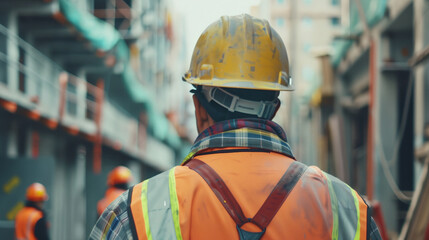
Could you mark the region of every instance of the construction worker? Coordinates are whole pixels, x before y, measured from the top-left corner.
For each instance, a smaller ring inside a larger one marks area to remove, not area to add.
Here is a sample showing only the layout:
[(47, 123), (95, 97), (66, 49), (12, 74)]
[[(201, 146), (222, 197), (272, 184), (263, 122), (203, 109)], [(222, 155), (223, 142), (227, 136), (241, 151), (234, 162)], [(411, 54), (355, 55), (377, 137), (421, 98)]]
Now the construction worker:
[(105, 193), (104, 198), (98, 201), (97, 206), (97, 213), (99, 217), (111, 202), (112, 202), (119, 196), (129, 188), (129, 184), (132, 179), (132, 175), (130, 170), (126, 167), (122, 166), (118, 166), (109, 173), (107, 182), (108, 188)]
[(89, 239), (288, 239), (380, 239), (377, 227), (368, 213), (368, 207), (358, 193), (344, 183), (314, 166), (309, 167), (297, 161), (293, 155), (282, 127), (271, 121), (280, 106), (279, 91), (293, 90), (286, 49), (277, 32), (266, 21), (245, 15), (222, 18), (208, 27), (201, 35), (194, 50), (189, 70), (182, 79), (194, 86), (193, 95), (197, 127), (199, 135), (182, 164), (134, 186), (106, 209), (92, 231)]
[(44, 240), (49, 239), (48, 230), (48, 223), (45, 214), (43, 210), (43, 206), (44, 202), (48, 200), (48, 196), (45, 187), (41, 184), (36, 182), (32, 184), (27, 188), (26, 195), (26, 203), (24, 208), (19, 211), (15, 219), (15, 236), (17, 240)]

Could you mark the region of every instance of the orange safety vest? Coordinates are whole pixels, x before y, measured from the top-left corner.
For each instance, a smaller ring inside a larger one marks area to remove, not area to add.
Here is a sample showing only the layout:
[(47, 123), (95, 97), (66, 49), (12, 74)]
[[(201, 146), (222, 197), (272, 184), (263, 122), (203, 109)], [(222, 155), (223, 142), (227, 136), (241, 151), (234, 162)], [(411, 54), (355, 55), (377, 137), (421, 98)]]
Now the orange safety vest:
[[(241, 208), (242, 213), (249, 221), (240, 226), (225, 206), (231, 200), (224, 198), (221, 203), (217, 190), (212, 188), (200, 174), (186, 166), (180, 166), (158, 175), (135, 186), (130, 190), (130, 205), (134, 235), (141, 239), (242, 239), (240, 229), (249, 232), (257, 233), (264, 230), (262, 239), (284, 239), (289, 237), (293, 239), (349, 239), (362, 240), (367, 238), (367, 206), (361, 197), (345, 183), (313, 166), (307, 168), (299, 177), (295, 178), (294, 186), (287, 194), (287, 198), (278, 207), (272, 219), (265, 225), (266, 229), (261, 229), (255, 222), (264, 222), (264, 214), (257, 214), (279, 181), (295, 160), (275, 152), (241, 152), (237, 148), (237, 152), (217, 153), (199, 155), (189, 161), (191, 163), (197, 159), (205, 163), (216, 172), (223, 181), (237, 203)], [(258, 217), (259, 221), (251, 221)]]
[(19, 211), (15, 219), (15, 235), (17, 240), (37, 240), (37, 239), (34, 234), (35, 226), (38, 220), (39, 221), (43, 216), (43, 212), (33, 207), (25, 207)]
[(106, 190), (105, 197), (98, 201), (97, 206), (97, 212), (99, 216), (104, 212), (104, 211), (110, 204), (111, 203), (124, 192), (127, 190), (125, 190), (113, 187), (110, 187)]

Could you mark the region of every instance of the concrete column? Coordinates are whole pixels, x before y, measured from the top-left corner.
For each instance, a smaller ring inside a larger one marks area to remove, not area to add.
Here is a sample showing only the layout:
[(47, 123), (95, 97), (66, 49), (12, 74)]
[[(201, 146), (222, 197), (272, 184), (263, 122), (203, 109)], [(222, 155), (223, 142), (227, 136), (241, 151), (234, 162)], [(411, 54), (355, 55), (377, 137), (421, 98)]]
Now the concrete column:
[(4, 55), (8, 54), (7, 53), (7, 45), (6, 47), (7, 41), (7, 37), (4, 31), (4, 28), (7, 28), (8, 18), (8, 12), (4, 11), (0, 11), (0, 26), (1, 29), (0, 34), (0, 83), (5, 84), (7, 83), (7, 69), (6, 65), (7, 63), (5, 58), (4, 60)]
[(50, 199), (52, 206), (52, 211), (50, 215), (51, 223), (51, 230), (50, 235), (52, 239), (66, 239), (68, 226), (67, 225), (67, 214), (66, 209), (71, 207), (67, 205), (66, 192), (68, 191), (66, 185), (67, 177), (66, 173), (67, 171), (67, 167), (63, 151), (66, 145), (63, 139), (57, 138), (55, 146), (51, 146), (56, 149), (54, 178), (55, 180), (53, 184), (53, 191), (50, 197)]
[(18, 124), (16, 121), (12, 121), (9, 126), (8, 133), (6, 136), (8, 136), (7, 140), (6, 140), (8, 143), (6, 148), (7, 150), (7, 157), (12, 158), (16, 158), (18, 155), (18, 145), (17, 147), (18, 139)]
[[(429, 67), (426, 59), (426, 63), (421, 63), (413, 68), (415, 81), (414, 86), (414, 147), (416, 149), (422, 146), (424, 142), (424, 131), (425, 123), (429, 123), (429, 109), (428, 111), (429, 103)], [(426, 26), (429, 22), (429, 2), (424, 0), (414, 0), (414, 57), (429, 45), (429, 31)], [(415, 166), (414, 183), (416, 184), (419, 180), (421, 174), (422, 168), (420, 163), (415, 162)]]
[(83, 239), (86, 237), (85, 228), (86, 201), (85, 186), (86, 162), (85, 157), (86, 153), (80, 145), (72, 144), (63, 138), (57, 139), (55, 147), (57, 151), (55, 157), (54, 190), (50, 199), (52, 202), (52, 212), (50, 216), (51, 221), (51, 235), (52, 239)]
[[(381, 163), (383, 157), (388, 161), (392, 160), (393, 156), (393, 150), (395, 146), (398, 126), (398, 117), (401, 113), (398, 110), (397, 100), (398, 96), (397, 81), (401, 80), (395, 77), (395, 73), (381, 73), (381, 66), (382, 60), (390, 58), (392, 53), (390, 49), (393, 39), (386, 36), (381, 36), (377, 34), (374, 38), (377, 50), (377, 61), (378, 65), (376, 71), (376, 93), (374, 117), (374, 156), (374, 187), (375, 199), (381, 203), (385, 222), (387, 229), (397, 231), (397, 217), (398, 215), (396, 199), (386, 179)], [(397, 179), (398, 171), (397, 166), (397, 162), (394, 163), (390, 162), (389, 166), (394, 179)]]
[(70, 203), (69, 212), (71, 223), (69, 228), (70, 232), (70, 239), (86, 239), (86, 194), (85, 192), (86, 188), (85, 181), (86, 171), (86, 151), (85, 146), (81, 145), (75, 149), (76, 153), (75, 162), (71, 172), (70, 173), (70, 182), (69, 195)]
[[(6, 47), (7, 51), (6, 56), (14, 62), (8, 62), (7, 75), (7, 80), (9, 89), (13, 91), (17, 91), (18, 87), (18, 71), (16, 63), (19, 61), (19, 50), (18, 43), (14, 38), (8, 37), (6, 41)], [(18, 35), (18, 18), (16, 12), (10, 11), (8, 15), (7, 20), (6, 27), (10, 33), (14, 35)]]
[[(49, 76), (43, 74), (44, 66), (50, 64), (45, 59), (41, 59), (38, 51), (34, 48), (26, 47), (24, 51), (25, 51), (25, 62), (26, 68), (25, 72), (26, 86), (26, 93), (28, 97), (33, 98), (38, 97), (40, 101), (41, 90), (43, 87), (45, 81)], [(27, 34), (25, 38), (26, 42), (33, 46), (34, 46), (33, 42), (33, 38)]]
[[(10, 128), (10, 117), (4, 112), (0, 112), (0, 159), (6, 159), (8, 151), (8, 146), (10, 145), (9, 141), (9, 137), (10, 133), (9, 134)], [(1, 79), (1, 74), (0, 77)], [(1, 62), (0, 65), (1, 66)]]
[(83, 81), (79, 81), (76, 87), (77, 87), (77, 118), (81, 120), (85, 120), (86, 112), (86, 106), (87, 108), (86, 101), (87, 87), (85, 81), (86, 83), (85, 75), (86, 77), (86, 73), (84, 70), (80, 70), (78, 76)]
[[(423, 142), (424, 122), (424, 118), (425, 109), (425, 103), (424, 101), (425, 97), (424, 86), (425, 68), (423, 64), (420, 64), (414, 67), (415, 87), (414, 92), (415, 90), (415, 104), (414, 117), (415, 121), (414, 126), (414, 136), (415, 134), (414, 140), (415, 148), (422, 146)], [(421, 0), (414, 0), (414, 54), (415, 55), (419, 54), (423, 50), (425, 46), (424, 35), (428, 30), (426, 30), (427, 26), (427, 21), (425, 24), (425, 11), (427, 11), (427, 1)]]

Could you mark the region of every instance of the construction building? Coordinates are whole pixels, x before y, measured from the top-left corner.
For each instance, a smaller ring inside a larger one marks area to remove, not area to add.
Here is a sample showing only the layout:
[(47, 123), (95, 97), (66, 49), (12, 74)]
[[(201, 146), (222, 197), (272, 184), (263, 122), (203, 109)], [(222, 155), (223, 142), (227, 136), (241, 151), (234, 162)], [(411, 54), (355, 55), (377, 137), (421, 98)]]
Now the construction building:
[[(274, 26), (283, 24), (280, 15), (291, 22), (286, 28), (284, 40), (291, 50), (292, 74), (297, 86), (297, 92), (288, 98), (291, 102), (285, 126), (290, 137), (292, 148), (300, 161), (315, 164), (335, 175), (366, 196), (373, 209), (373, 214), (384, 239), (426, 239), (429, 235), (429, 210), (427, 206), (429, 194), (428, 160), (429, 152), (429, 64), (427, 60), (429, 45), (429, 2), (424, 0), (393, 0), (375, 1), (367, 0), (335, 1), (261, 1), (260, 11), (268, 13)], [(312, 27), (305, 31), (305, 23), (316, 22), (322, 23), (322, 19), (331, 19), (331, 24), (338, 24), (340, 31), (333, 30), (329, 36), (320, 33), (331, 30), (328, 26)], [(307, 19), (304, 15), (306, 3), (321, 11), (324, 17), (318, 16), (319, 21)], [(302, 46), (314, 40), (307, 56)], [(282, 11), (278, 4), (285, 4), (296, 11)], [(319, 66), (311, 71), (306, 65), (314, 62)], [(326, 9), (320, 4), (335, 5)], [(304, 81), (304, 87), (298, 86)], [(310, 34), (304, 35), (307, 30)]]
[(283, 93), (280, 96), (283, 103), (275, 119), (275, 121), (286, 127), (288, 138), (292, 145), (295, 155), (303, 162), (310, 164), (316, 164), (318, 158), (316, 149), (313, 146), (319, 142), (311, 137), (313, 128), (307, 128), (312, 125), (306, 117), (298, 118), (297, 115), (304, 115), (308, 114), (308, 102), (310, 101), (312, 93), (320, 86), (321, 79), (318, 75), (320, 68), (318, 60), (314, 56), (314, 51), (326, 50), (329, 46), (335, 35), (341, 34), (341, 24), (340, 20), (341, 12), (341, 6), (339, 1), (331, 0), (321, 0), (315, 1), (309, 0), (299, 1), (277, 0), (263, 0), (251, 10), (252, 14), (268, 20), (281, 37), (288, 51), (289, 60), (291, 64), (291, 74), (295, 85), (296, 91)]
[[(189, 141), (182, 123), (190, 121), (177, 116), (177, 111), (185, 111), (190, 103), (179, 93), (188, 94), (172, 82), (181, 80), (171, 78), (184, 71), (183, 34), (173, 32), (173, 17), (166, 1), (144, 0), (18, 0), (14, 1), (0, 0), (0, 187), (0, 235), (6, 239), (13, 239), (13, 219), (18, 210), (24, 206), (26, 187), (33, 182), (40, 182), (46, 186), (50, 199), (47, 203), (46, 208), (51, 227), (50, 234), (53, 239), (85, 239), (96, 222), (96, 203), (105, 194), (107, 173), (118, 165), (128, 166), (133, 172), (134, 182), (139, 182), (171, 167), (181, 160), (184, 154), (188, 151)], [(166, 63), (176, 64), (176, 68), (169, 68)]]
[(252, 12), (269, 20), (282, 37), (288, 49), (292, 68), (292, 77), (297, 87), (296, 92), (282, 98), (287, 106), (279, 118), (288, 133), (292, 149), (300, 161), (316, 165), (338, 177), (366, 196), (373, 207), (373, 213), (384, 239), (423, 239), (429, 236), (429, 210), (427, 206), (429, 194), (428, 159), (429, 153), (429, 64), (427, 60), (429, 45), (429, 2), (424, 0), (384, 0), (380, 1), (364, 0), (289, 1), (285, 0), (267, 0), (260, 3)]

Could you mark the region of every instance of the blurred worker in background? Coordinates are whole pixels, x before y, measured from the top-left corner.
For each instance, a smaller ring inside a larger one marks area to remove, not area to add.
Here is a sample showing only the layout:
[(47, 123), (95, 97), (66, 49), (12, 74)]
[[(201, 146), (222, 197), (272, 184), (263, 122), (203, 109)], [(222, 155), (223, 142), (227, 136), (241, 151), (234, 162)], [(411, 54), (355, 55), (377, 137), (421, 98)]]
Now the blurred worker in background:
[(380, 239), (377, 227), (369, 214), (367, 205), (357, 192), (344, 183), (314, 166), (309, 167), (295, 160), (283, 129), (272, 121), (280, 105), (279, 92), (293, 90), (286, 50), (280, 37), (267, 21), (244, 15), (222, 18), (208, 27), (201, 35), (194, 50), (189, 71), (184, 75), (183, 80), (193, 85), (194, 101), (197, 127), (199, 134), (190, 152), (181, 165), (138, 184), (122, 195), (120, 199), (106, 209), (91, 233), (90, 239), (102, 239), (105, 235), (109, 239), (307, 239)]
[(104, 198), (100, 200), (97, 204), (97, 213), (99, 217), (110, 203), (114, 201), (115, 199), (129, 188), (129, 184), (132, 179), (132, 175), (130, 170), (126, 167), (122, 166), (118, 166), (109, 173), (107, 181), (108, 189), (106, 190)]
[(26, 197), (26, 203), (24, 208), (19, 211), (15, 219), (15, 236), (17, 240), (25, 239), (28, 240), (44, 240), (49, 239), (48, 230), (48, 223), (45, 214), (43, 210), (43, 206), (44, 202), (48, 200), (48, 196), (45, 188), (42, 184), (38, 183), (33, 183), (27, 188)]

